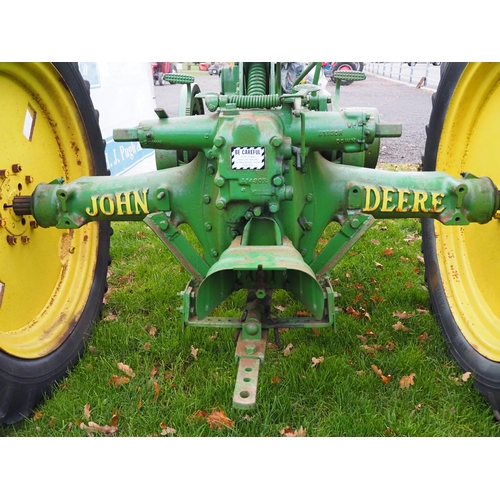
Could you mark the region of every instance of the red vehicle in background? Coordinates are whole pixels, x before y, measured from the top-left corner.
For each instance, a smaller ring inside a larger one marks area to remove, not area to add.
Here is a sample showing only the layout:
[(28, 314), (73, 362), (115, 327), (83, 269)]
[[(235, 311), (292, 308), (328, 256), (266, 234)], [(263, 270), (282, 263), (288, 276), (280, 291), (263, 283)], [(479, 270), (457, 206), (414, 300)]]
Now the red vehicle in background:
[[(331, 79), (332, 82), (336, 83), (336, 80), (333, 75), (335, 71), (363, 71), (364, 66), (364, 62), (328, 62), (323, 64), (323, 69), (326, 77)], [(352, 83), (352, 81), (342, 81), (342, 85), (348, 85)]]
[(177, 69), (174, 63), (168, 62), (152, 62), (151, 64), (152, 68), (153, 78), (155, 85), (164, 85), (165, 81), (163, 79), (163, 74), (173, 73), (177, 73)]

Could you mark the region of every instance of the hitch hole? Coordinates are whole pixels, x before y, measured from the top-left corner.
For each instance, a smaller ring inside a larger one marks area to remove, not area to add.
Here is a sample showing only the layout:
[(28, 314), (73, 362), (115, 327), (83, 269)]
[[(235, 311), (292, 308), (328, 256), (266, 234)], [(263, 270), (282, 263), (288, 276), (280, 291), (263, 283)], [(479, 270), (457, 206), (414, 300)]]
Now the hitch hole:
[(455, 222), (460, 222), (461, 218), (458, 216), (456, 217), (455, 218)]
[(247, 391), (241, 391), (240, 394), (241, 397), (244, 398), (244, 399), (249, 397), (250, 395), (251, 394)]
[(22, 216), (21, 223), (23, 226), (26, 224), (26, 219), (23, 217)]
[(22, 190), (22, 184), (19, 183), (17, 187), (18, 187), (18, 191), (21, 192)]

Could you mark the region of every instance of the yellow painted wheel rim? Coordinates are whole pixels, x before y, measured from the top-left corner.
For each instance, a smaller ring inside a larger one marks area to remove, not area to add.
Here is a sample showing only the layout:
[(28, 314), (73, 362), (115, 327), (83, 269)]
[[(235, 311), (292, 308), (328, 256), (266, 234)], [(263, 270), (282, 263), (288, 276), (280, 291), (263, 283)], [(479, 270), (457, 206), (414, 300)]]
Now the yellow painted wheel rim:
[[(485, 225), (472, 224), (461, 228), (443, 226), (435, 223), (436, 249), (443, 286), (454, 320), (464, 336), (474, 349), (490, 360), (500, 361), (500, 294), (498, 289), (500, 281), (500, 220), (495, 220)], [(451, 99), (443, 127), (435, 169), (459, 177), (461, 172), (469, 172), (479, 177), (488, 175), (498, 187), (500, 183), (500, 169), (498, 165), (498, 138), (500, 134), (500, 64), (486, 63), (469, 63), (465, 68)]]
[(15, 215), (10, 207), (13, 196), (31, 194), (38, 183), (51, 181), (62, 176), (66, 183), (83, 175), (94, 175), (94, 165), (85, 127), (72, 94), (68, 91), (55, 67), (49, 63), (0, 63), (0, 98), (2, 112), (0, 116), (0, 218), (0, 349), (16, 357), (31, 359), (43, 356), (55, 350), (71, 333), (80, 317), (89, 297), (97, 258), (98, 227), (93, 223), (75, 231), (36, 227), (32, 216), (19, 217)]

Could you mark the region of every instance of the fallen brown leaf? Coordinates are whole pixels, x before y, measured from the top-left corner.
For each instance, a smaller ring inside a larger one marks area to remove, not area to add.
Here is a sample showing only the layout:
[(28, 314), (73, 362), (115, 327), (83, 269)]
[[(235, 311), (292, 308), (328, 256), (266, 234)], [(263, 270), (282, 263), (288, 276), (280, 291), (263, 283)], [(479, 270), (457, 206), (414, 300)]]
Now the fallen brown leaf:
[(112, 435), (116, 433), (118, 429), (119, 428), (112, 426), (101, 426), (93, 422), (89, 422), (88, 426), (83, 423), (80, 423), (80, 428), (83, 430), (87, 430), (88, 434), (91, 436), (96, 432), (107, 435)]
[(124, 364), (120, 362), (118, 362), (117, 365), (119, 370), (123, 372), (130, 377), (135, 377), (135, 373), (133, 371), (129, 366)]
[(118, 387), (121, 385), (126, 384), (130, 382), (130, 379), (127, 377), (112, 375), (111, 379), (108, 382), (110, 386), (115, 385), (113, 386)]
[(278, 384), (282, 379), (278, 376), (276, 376), (271, 378), (271, 383), (274, 384)]
[(407, 389), (412, 385), (414, 385), (414, 381), (415, 373), (411, 373), (411, 374), (407, 376), (403, 376), (400, 381), (400, 388), (403, 389)]
[(396, 324), (392, 325), (393, 329), (397, 331), (401, 330), (402, 331), (408, 331), (409, 329), (409, 328), (405, 326), (400, 322), (402, 321), (398, 321)]
[(324, 361), (324, 356), (322, 356), (318, 358), (312, 357), (312, 366), (313, 368), (317, 366), (320, 363)]
[(162, 428), (161, 435), (163, 436), (177, 433), (176, 429), (169, 427), (163, 422), (161, 422), (160, 427)]
[(191, 353), (193, 356), (195, 360), (197, 360), (198, 348), (194, 348), (193, 344), (192, 346), (191, 344)]
[(394, 249), (391, 247), (392, 248), (387, 248), (380, 253), (385, 256), (389, 256), (393, 254), (394, 253)]
[(290, 355), (293, 348), (293, 344), (291, 343), (289, 343), (282, 354), (286, 357)]
[(294, 431), (290, 426), (287, 426), (287, 427), (281, 430), (280, 429), (280, 434), (286, 437), (306, 437), (307, 433), (306, 429), (304, 429), (301, 425), (299, 429)]
[(87, 403), (84, 407), (83, 413), (86, 420), (89, 420), (91, 412), (90, 408), (90, 404)]
[(371, 367), (375, 374), (381, 378), (382, 382), (386, 384), (389, 383), (392, 377), (391, 375), (386, 375), (388, 376), (383, 375), (382, 370), (377, 367), (376, 365), (372, 364)]
[(413, 313), (408, 313), (405, 311), (401, 312), (399, 311), (395, 311), (392, 316), (401, 319), (406, 319), (410, 318), (415, 314)]
[(217, 411), (214, 410), (211, 414), (206, 417), (206, 419), (210, 426), (210, 428), (215, 428), (220, 429), (225, 427), (233, 429), (234, 421), (226, 416), (223, 410)]
[(33, 417), (33, 421), (35, 421), (39, 419), (43, 416), (43, 412), (42, 411), (37, 411), (34, 415)]

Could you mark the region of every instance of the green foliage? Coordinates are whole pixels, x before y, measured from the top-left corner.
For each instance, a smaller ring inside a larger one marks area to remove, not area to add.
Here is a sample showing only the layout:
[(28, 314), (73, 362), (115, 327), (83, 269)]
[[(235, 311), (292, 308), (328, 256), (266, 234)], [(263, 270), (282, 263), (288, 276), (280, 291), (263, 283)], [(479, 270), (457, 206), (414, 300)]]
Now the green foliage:
[[(431, 314), (420, 251), (419, 223), (415, 219), (377, 222), (330, 274), (335, 289), (340, 295), (337, 299), (336, 329), (291, 329), (280, 332), (280, 345), (276, 346), (271, 332), (265, 362), (260, 371), (257, 408), (251, 412), (232, 409), (232, 398), (236, 374), (234, 332), (228, 329), (189, 328), (183, 332), (178, 306), (182, 305), (177, 293), (183, 290), (190, 277), (149, 229), (141, 223), (115, 223), (112, 241), (112, 263), (108, 275), (109, 286), (102, 320), (97, 326), (83, 359), (33, 415), (18, 425), (0, 428), (0, 434), (8, 436), (86, 436), (89, 431), (79, 425), (94, 422), (99, 426), (116, 426), (115, 436), (281, 436), (287, 428), (292, 431), (305, 430), (307, 436), (499, 436), (500, 431), (487, 404), (473, 387), (473, 378), (464, 381), (459, 368), (448, 355), (447, 347)], [(303, 308), (281, 291), (273, 295), (274, 313), (286, 316), (294, 315)], [(216, 313), (221, 316), (239, 316), (245, 296), (240, 293), (231, 297)], [(206, 417), (215, 411), (223, 411), (229, 420), (227, 425), (211, 427)], [(401, 389), (400, 380), (412, 374), (413, 385)], [(117, 367), (121, 362), (133, 370), (134, 376), (129, 376)], [(129, 378), (127, 383), (113, 384), (113, 376)], [(324, 359), (313, 367), (312, 357)], [(290, 355), (284, 356), (285, 348), (291, 344)], [(85, 405), (89, 405), (90, 415), (84, 413)]]

